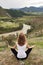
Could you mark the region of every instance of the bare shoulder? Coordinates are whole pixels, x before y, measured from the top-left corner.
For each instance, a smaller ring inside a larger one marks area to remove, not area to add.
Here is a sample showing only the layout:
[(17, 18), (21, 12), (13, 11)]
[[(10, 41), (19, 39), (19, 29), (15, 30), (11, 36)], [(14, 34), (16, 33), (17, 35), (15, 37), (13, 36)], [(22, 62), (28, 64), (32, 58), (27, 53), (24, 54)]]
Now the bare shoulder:
[(29, 48), (31, 46), (27, 43), (26, 42), (26, 47)]

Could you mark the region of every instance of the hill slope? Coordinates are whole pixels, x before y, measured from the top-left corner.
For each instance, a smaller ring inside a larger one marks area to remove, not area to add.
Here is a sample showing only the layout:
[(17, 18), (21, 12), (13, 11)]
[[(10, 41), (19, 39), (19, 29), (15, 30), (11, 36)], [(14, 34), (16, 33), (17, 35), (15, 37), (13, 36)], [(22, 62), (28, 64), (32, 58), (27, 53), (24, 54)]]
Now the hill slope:
[(0, 17), (20, 17), (24, 15), (25, 15), (27, 14), (19, 10), (7, 9), (3, 9), (1, 6), (0, 9)]
[[(37, 15), (34, 13), (29, 13), (31, 14), (25, 12), (29, 12), (43, 12), (43, 7), (26, 7), (18, 9), (5, 9), (1, 7), (0, 8), (0, 17), (22, 17), (24, 15), (29, 15), (27, 16), (32, 15)], [(39, 14), (40, 14), (41, 13), (39, 13)]]
[(6, 10), (1, 7), (0, 8), (0, 17), (6, 17), (10, 16), (6, 11)]
[(20, 17), (24, 15), (25, 15), (27, 14), (19, 10), (7, 9), (6, 11), (13, 17)]

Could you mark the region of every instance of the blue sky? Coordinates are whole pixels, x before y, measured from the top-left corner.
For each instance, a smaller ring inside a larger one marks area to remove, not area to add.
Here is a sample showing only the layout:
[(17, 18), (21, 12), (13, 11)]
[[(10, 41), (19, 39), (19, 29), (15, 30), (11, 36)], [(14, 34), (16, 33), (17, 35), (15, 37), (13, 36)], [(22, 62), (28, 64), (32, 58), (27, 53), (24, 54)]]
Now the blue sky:
[(2, 6), (4, 8), (19, 8), (26, 7), (35, 6), (36, 7), (43, 6), (43, 0), (0, 0), (0, 6)]

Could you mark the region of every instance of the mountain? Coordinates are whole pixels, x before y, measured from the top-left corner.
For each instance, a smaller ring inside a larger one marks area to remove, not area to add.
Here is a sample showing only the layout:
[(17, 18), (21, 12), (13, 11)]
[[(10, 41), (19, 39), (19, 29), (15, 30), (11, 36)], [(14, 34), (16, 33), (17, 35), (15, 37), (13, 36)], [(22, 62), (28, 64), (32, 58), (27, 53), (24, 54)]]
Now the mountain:
[(22, 12), (24, 11), (13, 9), (5, 9), (1, 7), (0, 8), (0, 17), (20, 17), (24, 15), (26, 15), (26, 13)]
[(7, 9), (6, 11), (11, 15), (9, 16), (16, 17), (20, 17), (24, 15), (26, 15), (26, 13), (24, 13), (24, 12), (19, 10)]
[(24, 12), (43, 12), (43, 7), (34, 7), (30, 6), (32, 7), (25, 7), (18, 10), (20, 10)]
[(0, 7), (0, 17), (8, 17), (11, 16), (7, 13), (9, 12), (6, 12), (6, 10), (4, 8)]
[[(18, 9), (5, 9), (1, 7), (0, 8), (0, 17), (22, 17), (24, 15), (34, 15), (32, 14), (25, 13), (28, 12), (43, 12), (43, 7), (34, 7), (30, 6), (32, 7), (26, 7)], [(40, 14), (41, 13), (39, 13), (39, 14)]]

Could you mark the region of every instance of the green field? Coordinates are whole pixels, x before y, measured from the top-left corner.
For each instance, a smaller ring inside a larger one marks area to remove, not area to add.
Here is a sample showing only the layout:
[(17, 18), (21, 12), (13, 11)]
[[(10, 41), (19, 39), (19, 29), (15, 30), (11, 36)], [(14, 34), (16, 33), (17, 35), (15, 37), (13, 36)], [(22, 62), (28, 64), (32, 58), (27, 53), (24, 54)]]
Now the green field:
[(39, 35), (37, 36), (43, 36), (43, 16), (22, 16), (24, 17), (12, 18), (7, 18), (3, 17), (5, 18), (1, 17), (0, 20), (0, 33), (3, 33), (12, 32), (16, 30), (16, 31), (21, 29), (22, 27), (20, 26), (24, 24), (23, 23), (30, 25), (31, 25), (32, 29), (31, 31), (32, 35), (33, 33), (37, 35), (38, 32)]
[[(21, 30), (22, 26), (20, 26), (24, 24), (22, 23), (28, 24), (26, 25), (31, 25), (32, 27), (33, 28), (29, 31), (28, 32), (26, 35), (28, 44), (31, 45), (36, 45), (35, 48), (34, 47), (30, 54), (28, 58), (22, 62), (26, 63), (24, 64), (27, 65), (43, 65), (43, 16), (22, 16), (24, 17), (12, 18), (4, 17), (0, 17), (0, 35), (4, 33), (8, 33), (11, 32), (9, 33), (16, 31), (14, 30), (18, 31), (16, 30)], [(18, 61), (12, 53), (10, 49), (9, 47), (8, 49), (8, 45), (7, 47), (8, 43), (6, 43), (6, 41), (5, 37), (3, 41), (2, 37), (4, 36), (0, 37), (0, 65), (20, 65), (20, 61)], [(14, 41), (14, 42), (18, 40), (16, 39), (18, 38), (14, 37), (13, 33), (10, 37), (7, 38), (10, 39)], [(10, 43), (10, 45), (15, 45), (12, 43)]]

